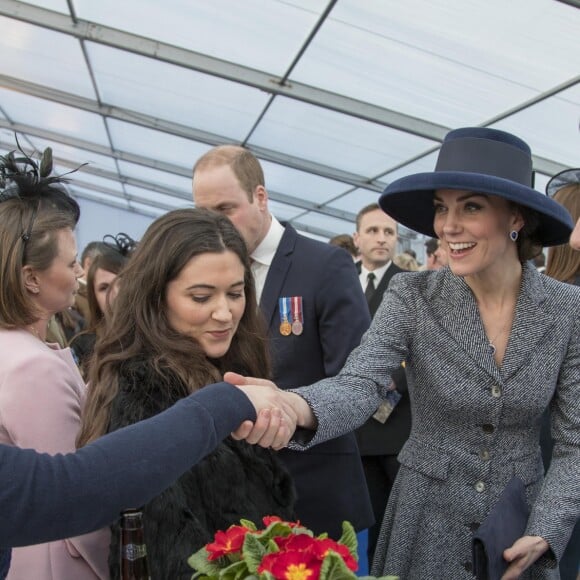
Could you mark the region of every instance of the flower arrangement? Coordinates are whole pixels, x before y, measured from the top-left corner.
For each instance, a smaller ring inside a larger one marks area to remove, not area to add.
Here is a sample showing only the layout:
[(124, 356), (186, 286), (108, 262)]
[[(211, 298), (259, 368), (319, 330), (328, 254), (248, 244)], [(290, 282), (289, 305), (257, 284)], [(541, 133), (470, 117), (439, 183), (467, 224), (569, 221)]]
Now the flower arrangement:
[[(254, 523), (246, 520), (241, 520), (240, 525), (232, 525), (225, 531), (218, 531), (213, 540), (189, 558), (188, 563), (195, 571), (192, 580), (346, 580), (356, 578), (355, 572), (358, 567), (356, 534), (351, 524), (343, 521), (343, 532), (339, 541), (334, 541), (324, 534), (315, 537), (313, 533), (298, 522), (286, 522), (275, 516), (268, 516), (263, 518), (264, 529), (258, 530)], [(395, 577), (389, 576), (379, 580), (395, 580)], [(367, 580), (375, 577), (365, 576)]]

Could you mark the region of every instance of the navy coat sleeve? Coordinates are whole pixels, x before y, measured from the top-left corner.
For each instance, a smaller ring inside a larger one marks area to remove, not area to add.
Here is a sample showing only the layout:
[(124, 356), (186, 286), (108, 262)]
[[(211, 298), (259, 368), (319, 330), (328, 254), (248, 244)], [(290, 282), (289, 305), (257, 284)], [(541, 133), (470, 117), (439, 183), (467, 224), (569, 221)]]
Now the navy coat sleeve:
[(150, 419), (110, 434), (71, 454), (51, 456), (33, 451), (0, 445), (0, 548), (6, 548), (44, 542), (85, 533), (99, 528), (115, 520), (123, 509), (142, 505), (174, 482), (180, 475), (214, 449), (216, 445), (244, 420), (255, 420), (255, 411), (248, 398), (238, 389), (225, 383), (209, 386), (182, 400), (165, 412)]

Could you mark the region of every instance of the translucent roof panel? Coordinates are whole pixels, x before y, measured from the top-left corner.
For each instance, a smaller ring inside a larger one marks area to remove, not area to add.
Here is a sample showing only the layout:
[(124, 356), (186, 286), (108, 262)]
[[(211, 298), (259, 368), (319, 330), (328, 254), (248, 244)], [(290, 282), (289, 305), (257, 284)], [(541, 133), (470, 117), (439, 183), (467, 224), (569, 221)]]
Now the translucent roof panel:
[(28, 125), (42, 129), (48, 129), (53, 130), (63, 135), (87, 140), (100, 145), (108, 145), (108, 141), (103, 120), (99, 115), (29, 95), (0, 88), (0, 104), (5, 113), (11, 121)]
[(129, 185), (125, 185), (125, 190), (130, 200), (142, 203), (152, 202), (153, 206), (159, 209), (164, 206), (167, 210), (193, 206), (193, 202), (183, 199), (174, 197), (157, 192)]
[(384, 185), (407, 174), (433, 170), (441, 140), (448, 129), (468, 125), (496, 126), (513, 132), (531, 144), (538, 172), (537, 188), (542, 190), (548, 173), (579, 165), (580, 67), (577, 55), (580, 9), (557, 0), (408, 0), (401, 2), (342, 0), (168, 0), (161, 2), (66, 0), (0, 0), (0, 25), (5, 31), (0, 40), (0, 149), (14, 149), (14, 130), (25, 149), (52, 147), (60, 171), (67, 171), (87, 161), (91, 164), (70, 178), (83, 186), (82, 196), (105, 207), (94, 214), (98, 223), (109, 209), (112, 223), (131, 214), (148, 221), (166, 209), (191, 201), (191, 175), (194, 162), (217, 143), (245, 144), (262, 160), (273, 213), (314, 237), (354, 230), (353, 218), (362, 207), (377, 199)]
[(329, 207), (352, 212), (356, 214), (362, 208), (372, 203), (377, 203), (380, 195), (379, 193), (359, 188), (329, 203)]
[(98, 88), (102, 100), (120, 107), (178, 123), (194, 125), (199, 129), (216, 133), (235, 139), (243, 138), (253, 125), (255, 118), (266, 104), (268, 96), (259, 90), (142, 56), (96, 44), (87, 42), (87, 50)]
[(551, 0), (517, 0), (507, 3), (502, 0), (465, 0), (460, 2), (412, 0), (399, 2), (340, 0), (292, 74), (291, 79), (323, 88), (451, 127), (479, 123), (491, 117), (499, 110), (504, 110), (576, 75), (578, 71), (576, 50), (570, 49), (577, 41), (580, 24), (580, 11)]
[(169, 190), (173, 190), (173, 194), (177, 197), (191, 202), (192, 198), (191, 183), (191, 178), (178, 175), (149, 168), (142, 165), (120, 161), (119, 164), (119, 169), (122, 176), (136, 179), (151, 183), (153, 186), (157, 185)]
[[(543, 101), (497, 123), (494, 127), (514, 133), (524, 139), (531, 147), (533, 154), (550, 159), (556, 159), (565, 164), (576, 167), (580, 164), (580, 134), (579, 130), (580, 110), (580, 82), (575, 86), (551, 98)], [(552, 138), (554, 134), (558, 135), (557, 139)]]
[(184, 48), (280, 75), (287, 69), (327, 4), (326, 0), (291, 1), (251, 0), (236, 3), (229, 0), (179, 0), (172, 2), (140, 2), (136, 0), (125, 0), (121, 2), (113, 0), (73, 0), (78, 17)]
[(353, 231), (353, 221), (345, 220), (312, 212), (309, 212), (300, 216), (298, 220), (299, 224), (323, 229), (330, 232), (345, 233), (349, 233)]
[(142, 156), (151, 159), (151, 166), (155, 166), (156, 161), (169, 163), (191, 169), (196, 159), (209, 150), (210, 146), (157, 130), (115, 120), (108, 120), (113, 147), (117, 150)]
[(341, 193), (348, 187), (344, 183), (332, 180), (271, 162), (261, 161), (265, 176), (266, 188), (273, 191), (294, 196), (306, 200), (318, 203), (323, 203)]
[(29, 0), (24, 3), (30, 4), (44, 8), (63, 13), (68, 14), (69, 12), (68, 6), (66, 0)]
[(345, 171), (361, 174), (376, 174), (401, 161), (407, 156), (421, 152), (432, 143), (428, 140), (339, 113), (291, 100), (287, 98), (277, 97), (249, 141), (250, 144), (275, 149), (293, 156), (307, 158), (324, 165), (338, 167)]
[(120, 196), (124, 195), (123, 187), (120, 182), (110, 179), (84, 172), (82, 170), (71, 175), (70, 180), (71, 187), (86, 188), (85, 185), (89, 185), (93, 187), (92, 191), (98, 191), (100, 189), (105, 193), (109, 192), (111, 195), (115, 194)]
[(0, 36), (0, 69), (3, 74), (40, 85), (94, 99), (95, 95), (88, 71), (86, 67), (80, 44), (75, 38), (46, 29), (0, 16), (0, 28), (3, 32)]
[(102, 169), (109, 171), (116, 171), (115, 160), (111, 157), (95, 153), (87, 150), (69, 146), (65, 144), (37, 137), (31, 137), (30, 140), (38, 152), (48, 147), (52, 147), (54, 158), (63, 158), (74, 164), (80, 165), (88, 162), (90, 168)]
[(270, 200), (269, 204), (269, 208), (272, 213), (278, 220), (282, 221), (286, 221), (291, 220), (302, 214), (304, 210), (296, 207)]

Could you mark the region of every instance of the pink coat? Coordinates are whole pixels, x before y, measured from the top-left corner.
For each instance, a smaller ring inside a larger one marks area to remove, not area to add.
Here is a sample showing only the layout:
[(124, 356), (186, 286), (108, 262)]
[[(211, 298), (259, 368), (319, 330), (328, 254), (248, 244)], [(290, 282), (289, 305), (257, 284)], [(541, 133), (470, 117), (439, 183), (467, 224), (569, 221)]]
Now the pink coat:
[[(75, 439), (79, 429), (81, 411), (85, 396), (85, 386), (69, 349), (59, 349), (57, 345), (47, 345), (25, 330), (10, 330), (0, 329), (0, 443), (33, 449), (51, 454), (71, 452), (75, 450)], [(110, 534), (108, 528), (82, 536), (13, 550), (8, 580), (105, 580), (109, 578), (107, 561), (109, 548)]]

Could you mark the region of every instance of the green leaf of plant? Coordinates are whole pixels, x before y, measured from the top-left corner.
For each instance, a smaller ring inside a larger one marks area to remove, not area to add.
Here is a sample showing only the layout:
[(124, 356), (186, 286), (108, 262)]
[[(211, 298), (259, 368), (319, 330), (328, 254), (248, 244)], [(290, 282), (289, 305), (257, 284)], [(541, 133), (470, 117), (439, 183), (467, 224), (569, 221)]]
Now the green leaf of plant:
[(221, 580), (236, 580), (248, 577), (248, 570), (246, 564), (242, 561), (238, 561), (228, 566), (220, 571), (218, 578)]
[(241, 525), (253, 531), (256, 531), (257, 529), (255, 523), (249, 520), (243, 519), (240, 520), (240, 525)]
[(203, 547), (191, 556), (188, 560), (189, 566), (197, 572), (217, 577), (222, 567), (217, 561), (208, 561), (209, 552)]
[(330, 551), (323, 560), (320, 572), (320, 578), (326, 580), (341, 580), (356, 579), (355, 575), (346, 565), (341, 556), (334, 552)]
[(250, 573), (256, 573), (263, 557), (266, 552), (266, 548), (262, 544), (258, 538), (252, 534), (247, 534), (244, 539), (243, 547), (242, 549), (243, 559)]
[(343, 521), (342, 526), (342, 534), (339, 543), (344, 544), (349, 550), (352, 556), (358, 561), (357, 544), (358, 544), (355, 530), (350, 522), (346, 521)]

